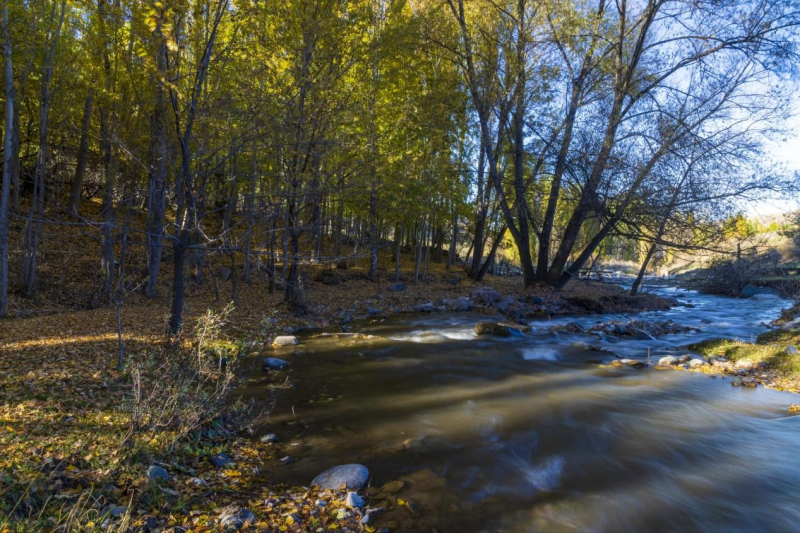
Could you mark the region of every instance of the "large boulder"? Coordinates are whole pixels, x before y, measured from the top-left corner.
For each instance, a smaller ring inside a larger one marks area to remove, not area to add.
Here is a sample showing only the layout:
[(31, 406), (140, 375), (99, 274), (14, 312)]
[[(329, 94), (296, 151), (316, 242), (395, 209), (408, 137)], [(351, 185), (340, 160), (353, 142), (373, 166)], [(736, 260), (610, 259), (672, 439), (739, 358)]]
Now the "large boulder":
[(751, 298), (758, 295), (770, 295), (775, 298), (780, 297), (776, 290), (770, 287), (761, 287), (751, 284), (746, 284), (741, 290), (738, 297), (745, 298)]
[(272, 346), (288, 346), (295, 345), (299, 344), (297, 337), (292, 335), (282, 335), (276, 337), (273, 341)]
[(474, 290), (471, 295), (471, 299), (476, 302), (482, 304), (494, 304), (502, 299), (502, 295), (493, 289), (486, 287), (479, 287)]
[(501, 324), (485, 322), (481, 322), (475, 325), (475, 334), (479, 336), (484, 336), (488, 335), (498, 337), (511, 337), (513, 334), (510, 328)]
[(323, 489), (327, 489), (336, 490), (343, 486), (351, 490), (358, 490), (365, 486), (369, 477), (369, 471), (365, 466), (358, 464), (349, 464), (345, 465), (340, 465), (327, 470), (315, 477), (311, 483), (312, 486), (318, 486)]

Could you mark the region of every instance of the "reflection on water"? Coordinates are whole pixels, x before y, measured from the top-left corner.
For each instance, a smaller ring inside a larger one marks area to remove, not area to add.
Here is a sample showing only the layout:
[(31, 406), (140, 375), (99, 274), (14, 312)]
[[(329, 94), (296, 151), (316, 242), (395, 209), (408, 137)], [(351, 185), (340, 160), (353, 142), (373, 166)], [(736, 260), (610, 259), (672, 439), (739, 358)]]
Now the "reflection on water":
[[(359, 331), (381, 336), (382, 340), (305, 339), (297, 353), (285, 352), (295, 390), (278, 392), (269, 430), (303, 444), (291, 449), (296, 463), (271, 469), (276, 482), (307, 483), (320, 471), (336, 464), (358, 462), (368, 467), (377, 486), (400, 477), (411, 481), (402, 496), (414, 502), (420, 515), (412, 521), (397, 523), (400, 529), (535, 531), (642, 531), (701, 530), (705, 531), (800, 530), (800, 418), (786, 416), (786, 407), (796, 399), (787, 393), (731, 387), (729, 380), (691, 373), (606, 367), (586, 363), (589, 359), (614, 357), (585, 349), (585, 343), (603, 346), (625, 357), (646, 358), (678, 353), (677, 346), (718, 335), (748, 339), (765, 330), (759, 324), (775, 318), (783, 302), (738, 300), (669, 291), (692, 306), (637, 317), (700, 327), (703, 331), (639, 341), (551, 331), (552, 326), (572, 321), (587, 325), (620, 317), (563, 317), (530, 322), (534, 328), (523, 337), (507, 339), (475, 338), (471, 328), (487, 316), (471, 313), (418, 315), (392, 318), (380, 324), (358, 326)], [(256, 383), (248, 393), (257, 396), (269, 395)]]

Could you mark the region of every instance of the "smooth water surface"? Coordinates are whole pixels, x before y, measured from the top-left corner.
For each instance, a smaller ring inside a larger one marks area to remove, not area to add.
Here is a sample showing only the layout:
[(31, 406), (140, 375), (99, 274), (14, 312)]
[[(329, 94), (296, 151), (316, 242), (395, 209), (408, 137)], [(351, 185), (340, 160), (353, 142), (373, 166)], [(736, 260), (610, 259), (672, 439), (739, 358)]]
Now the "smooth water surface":
[(270, 393), (261, 383), (252, 385), (249, 394), (276, 402), (268, 430), (278, 432), (296, 463), (272, 468), (275, 481), (308, 485), (316, 473), (336, 464), (358, 462), (369, 467), (375, 485), (413, 474), (403, 496), (415, 503), (420, 517), (400, 524), (400, 529), (451, 531), (800, 531), (800, 417), (787, 416), (787, 405), (798, 401), (794, 395), (763, 389), (732, 388), (730, 380), (696, 373), (610, 367), (586, 362), (599, 357), (609, 362), (614, 356), (587, 350), (586, 344), (599, 345), (625, 357), (647, 358), (686, 353), (680, 346), (706, 338), (724, 336), (748, 340), (766, 330), (763, 324), (775, 318), (786, 302), (730, 299), (668, 289), (662, 291), (695, 307), (678, 306), (670, 311), (637, 315), (637, 320), (667, 320), (698, 327), (702, 331), (639, 341), (553, 331), (554, 326), (575, 320), (583, 325), (632, 318), (619, 316), (560, 317), (529, 322), (534, 328), (523, 337), (504, 339), (474, 337), (474, 323), (493, 319), (478, 313), (410, 315), (394, 317), (382, 323), (356, 325), (352, 330), (381, 336), (381, 340), (303, 339), (298, 349), (275, 353), (291, 362), (288, 376), (297, 388)]

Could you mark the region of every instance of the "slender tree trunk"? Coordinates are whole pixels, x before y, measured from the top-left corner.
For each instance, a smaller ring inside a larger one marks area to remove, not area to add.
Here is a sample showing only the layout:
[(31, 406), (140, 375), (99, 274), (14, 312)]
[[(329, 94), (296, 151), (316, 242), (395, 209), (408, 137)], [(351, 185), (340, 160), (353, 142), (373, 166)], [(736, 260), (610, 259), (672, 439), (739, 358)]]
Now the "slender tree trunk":
[(153, 33), (159, 44), (156, 54), (157, 78), (153, 80), (156, 87), (156, 99), (152, 118), (151, 161), (148, 184), (147, 209), (147, 238), (148, 277), (145, 288), (145, 296), (150, 299), (157, 297), (162, 259), (164, 228), (164, 220), (166, 209), (167, 167), (168, 151), (166, 116), (166, 96), (163, 84), (167, 77), (167, 50), (165, 38), (159, 26)]
[(422, 248), (424, 240), (425, 226), (425, 219), (423, 216), (423, 220), (419, 232), (420, 234), (417, 242), (415, 247), (416, 253), (415, 262), (414, 283), (418, 283), (419, 279), (422, 256)]
[(493, 266), (495, 262), (496, 253), (503, 236), (508, 227), (504, 224), (496, 236), (486, 260), (480, 269), (478, 277), (476, 281), (482, 281), (485, 275)]
[(84, 108), (80, 141), (79, 145), (76, 169), (72, 184), (68, 211), (76, 216), (79, 215), (81, 194), (83, 182), (87, 161), (92, 108), (95, 90), (91, 88), (88, 93), (85, 103)]
[(378, 241), (376, 225), (377, 211), (377, 191), (374, 182), (370, 192), (369, 205), (369, 235), (370, 257), (370, 265), (368, 275), (370, 281), (377, 281), (378, 263)]
[(256, 180), (255, 149), (252, 158), (252, 166), (248, 194), (246, 201), (246, 207), (247, 227), (245, 232), (243, 276), (243, 283), (248, 284), (250, 280), (251, 260), (251, 244), (254, 220)]
[(400, 224), (398, 224), (395, 235), (395, 283), (399, 283), (400, 279), (401, 255), (402, 246), (403, 234), (403, 226)]
[(8, 0), (3, 3), (3, 32), (4, 36), (3, 53), (4, 60), (3, 65), (5, 93), (3, 143), (3, 164), (2, 181), (0, 185), (0, 317), (6, 316), (8, 299), (9, 273), (9, 209), (10, 191), (12, 176), (12, 150), (13, 124), (15, 101), (15, 94), (13, 81), (12, 58), (8, 10)]
[(481, 145), (477, 174), (477, 190), (475, 228), (472, 249), (472, 262), (469, 273), (469, 277), (474, 280), (478, 279), (485, 243), (484, 234), (488, 212), (487, 189), (484, 182), (485, 164), (486, 160), (484, 147)]
[(11, 147), (11, 172), (12, 188), (13, 192), (12, 197), (12, 210), (15, 214), (20, 212), (20, 148), (20, 132), (19, 106), (15, 105), (13, 111), (13, 121)]
[(448, 252), (448, 257), (447, 261), (446, 270), (450, 270), (451, 265), (455, 263), (457, 257), (456, 255), (457, 231), (458, 221), (457, 212), (455, 207), (453, 207), (452, 218), (451, 225), (452, 223), (452, 231), (451, 235), (450, 248)]
[(44, 213), (45, 185), (48, 145), (47, 140), (49, 121), (49, 115), (52, 99), (50, 90), (54, 58), (64, 20), (66, 9), (66, 0), (62, 0), (60, 17), (49, 49), (43, 62), (43, 74), (41, 83), (39, 149), (34, 177), (34, 192), (23, 238), (22, 271), (24, 294), (27, 298), (33, 296), (37, 281), (38, 257), (38, 249)]
[(113, 233), (114, 217), (114, 191), (116, 179), (116, 172), (113, 153), (113, 146), (111, 136), (110, 119), (108, 110), (101, 107), (100, 114), (101, 129), (100, 136), (100, 144), (105, 176), (104, 192), (101, 207), (103, 221), (101, 247), (101, 294), (104, 302), (110, 302), (112, 297), (114, 278), (114, 237)]
[(218, 0), (210, 32), (200, 62), (187, 111), (186, 124), (181, 128), (177, 93), (170, 88), (170, 94), (175, 120), (176, 132), (181, 150), (181, 167), (177, 193), (183, 205), (179, 205), (179, 215), (176, 219), (176, 238), (173, 242), (173, 293), (169, 326), (171, 334), (176, 335), (181, 329), (183, 322), (183, 312), (185, 297), (185, 271), (186, 253), (192, 243), (192, 237), (198, 223), (196, 201), (191, 170), (192, 156), (191, 152), (192, 132), (198, 104), (204, 85), (215, 42), (218, 27), (228, 5), (227, 0)]
[(631, 288), (630, 293), (633, 297), (638, 293), (648, 266), (651, 259), (654, 254), (656, 248), (656, 244), (652, 243), (649, 247), (641, 267), (634, 282)]
[[(116, 172), (113, 149), (113, 142), (112, 121), (114, 120), (113, 107), (109, 102), (102, 102), (100, 108), (100, 149), (105, 175), (101, 212), (103, 220), (101, 247), (101, 296), (106, 303), (111, 302), (112, 298), (114, 278), (114, 241), (113, 228), (115, 216), (114, 209), (114, 190), (116, 182)], [(102, 52), (106, 97), (110, 98), (113, 92), (113, 74), (109, 51), (110, 43), (105, 41)], [(107, 30), (105, 25), (106, 15), (105, 0), (98, 0), (98, 12), (101, 32), (104, 36)]]

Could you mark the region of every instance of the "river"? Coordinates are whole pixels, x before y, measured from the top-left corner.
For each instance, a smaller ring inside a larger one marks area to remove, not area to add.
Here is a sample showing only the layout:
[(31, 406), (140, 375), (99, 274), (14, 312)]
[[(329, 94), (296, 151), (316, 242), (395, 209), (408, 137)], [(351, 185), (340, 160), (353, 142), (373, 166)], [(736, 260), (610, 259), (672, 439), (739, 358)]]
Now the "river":
[(702, 330), (648, 340), (625, 340), (552, 330), (556, 325), (574, 321), (584, 325), (632, 318), (612, 315), (571, 316), (529, 321), (533, 328), (523, 336), (506, 339), (474, 337), (474, 324), (493, 319), (478, 313), (399, 315), (377, 324), (355, 323), (352, 330), (381, 337), (377, 341), (304, 337), (296, 350), (275, 353), (291, 362), (287, 378), (296, 386), (287, 390), (266, 390), (264, 376), (254, 371), (247, 395), (275, 402), (267, 429), (282, 436), (282, 451), (296, 459), (289, 465), (264, 465), (274, 481), (307, 486), (316, 474), (336, 464), (359, 463), (368, 467), (375, 486), (401, 478), (407, 483), (398, 496), (411, 502), (415, 513), (399, 508), (383, 516), (384, 523), (400, 530), (476, 531), (800, 531), (800, 417), (788, 416), (787, 406), (798, 401), (791, 393), (731, 386), (731, 380), (699, 373), (623, 368), (586, 363), (589, 359), (614, 357), (586, 349), (585, 343), (600, 345), (622, 356), (646, 360), (649, 347), (651, 358), (687, 353), (679, 347), (709, 337), (755, 338), (788, 302), (777, 300), (745, 300), (703, 295), (677, 289), (660, 289), (685, 304), (666, 311), (636, 315), (637, 319), (675, 322)]

